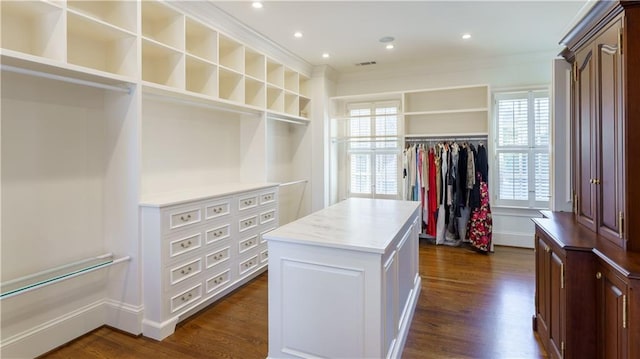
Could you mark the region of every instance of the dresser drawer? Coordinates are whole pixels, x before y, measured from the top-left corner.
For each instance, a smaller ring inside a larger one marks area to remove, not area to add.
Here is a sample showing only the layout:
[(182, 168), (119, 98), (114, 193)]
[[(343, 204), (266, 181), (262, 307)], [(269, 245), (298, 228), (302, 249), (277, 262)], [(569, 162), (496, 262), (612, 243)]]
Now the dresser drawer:
[(252, 271), (254, 269), (258, 266), (259, 262), (258, 255), (255, 255), (239, 263), (239, 273), (241, 276), (248, 272)]
[(211, 268), (215, 266), (228, 261), (231, 255), (230, 251), (230, 247), (226, 246), (228, 247), (221, 248), (213, 251), (205, 256), (206, 266), (207, 269)]
[(169, 257), (172, 258), (182, 255), (186, 253), (190, 253), (202, 247), (202, 233), (196, 233), (190, 235), (178, 237), (178, 238), (169, 242)]
[(212, 244), (220, 241), (230, 237), (230, 224), (222, 224), (224, 225), (217, 226), (213, 228), (206, 231), (206, 244)]
[(226, 286), (230, 281), (230, 270), (228, 269), (224, 271), (216, 274), (212, 276), (206, 280), (206, 293), (209, 294)]
[(230, 199), (225, 199), (227, 200), (222, 200), (214, 202), (210, 204), (205, 204), (205, 217), (207, 220), (222, 217), (229, 214), (231, 210), (230, 203)]
[(169, 212), (169, 230), (173, 230), (186, 227), (197, 223), (201, 222), (201, 212), (200, 208), (193, 208), (189, 209), (182, 209)]
[(271, 209), (271, 210), (264, 212), (263, 211), (260, 215), (260, 224), (264, 224), (272, 222), (276, 220), (276, 209)]
[(261, 251), (259, 256), (260, 258), (260, 264), (263, 264), (268, 262), (268, 249), (265, 249)]
[(174, 296), (170, 299), (170, 313), (174, 313), (182, 309), (184, 309), (188, 306), (198, 301), (202, 296), (202, 283), (200, 283), (195, 286), (182, 292), (178, 295)]
[(199, 257), (185, 264), (176, 265), (169, 270), (170, 273), (169, 278), (170, 278), (169, 285), (173, 286), (202, 272), (202, 259)]
[(260, 243), (262, 244), (267, 242), (267, 241), (264, 237), (267, 233), (275, 229), (277, 227), (272, 227), (265, 231), (262, 231), (259, 236), (260, 238)]
[(259, 216), (255, 215), (253, 216), (244, 218), (239, 221), (239, 225), (238, 227), (240, 232), (241, 232), (257, 227), (258, 223), (258, 217)]
[(274, 203), (276, 199), (276, 192), (275, 190), (273, 191), (265, 192), (260, 194), (260, 205), (271, 204), (269, 203)]
[(252, 208), (256, 208), (258, 205), (258, 195), (256, 194), (252, 194), (250, 195), (246, 195), (239, 198), (238, 203), (238, 208), (240, 211), (247, 210)]
[(251, 249), (257, 247), (259, 243), (259, 239), (257, 235), (254, 235), (254, 236), (247, 238), (243, 240), (239, 241), (238, 246), (239, 253), (243, 253), (246, 252)]

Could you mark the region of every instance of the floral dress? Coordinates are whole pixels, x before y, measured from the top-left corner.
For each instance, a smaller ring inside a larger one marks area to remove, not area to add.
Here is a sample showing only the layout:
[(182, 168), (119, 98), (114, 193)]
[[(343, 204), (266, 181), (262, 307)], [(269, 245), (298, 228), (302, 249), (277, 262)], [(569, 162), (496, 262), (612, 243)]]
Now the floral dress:
[[(477, 249), (484, 252), (488, 252), (491, 248), (492, 232), (492, 216), (489, 204), (489, 196), (487, 183), (481, 180), (480, 185), (480, 207), (474, 209), (469, 222), (469, 239), (472, 245)], [(482, 176), (478, 173), (479, 180)]]

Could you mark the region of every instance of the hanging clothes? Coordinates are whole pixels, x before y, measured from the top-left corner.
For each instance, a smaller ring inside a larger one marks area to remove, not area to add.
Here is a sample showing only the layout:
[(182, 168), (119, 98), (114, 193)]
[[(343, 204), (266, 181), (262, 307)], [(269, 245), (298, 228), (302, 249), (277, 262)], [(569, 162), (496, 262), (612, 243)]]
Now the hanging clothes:
[(492, 234), (492, 216), (489, 202), (488, 179), (488, 159), (486, 149), (482, 143), (478, 146), (475, 164), (476, 182), (474, 186), (474, 196), (477, 189), (479, 206), (473, 207), (468, 227), (469, 239), (472, 245), (478, 250), (486, 253), (491, 250)]

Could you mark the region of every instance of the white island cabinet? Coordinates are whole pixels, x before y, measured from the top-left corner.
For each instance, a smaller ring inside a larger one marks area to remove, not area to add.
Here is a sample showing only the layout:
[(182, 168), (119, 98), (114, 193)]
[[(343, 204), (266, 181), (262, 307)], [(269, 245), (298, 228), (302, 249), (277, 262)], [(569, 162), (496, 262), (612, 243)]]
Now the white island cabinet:
[(269, 255), (269, 358), (298, 357), (347, 358), (396, 358), (401, 356), (420, 291), (421, 281), (418, 271), (418, 232), (420, 224), (419, 202), (351, 198), (266, 233)]

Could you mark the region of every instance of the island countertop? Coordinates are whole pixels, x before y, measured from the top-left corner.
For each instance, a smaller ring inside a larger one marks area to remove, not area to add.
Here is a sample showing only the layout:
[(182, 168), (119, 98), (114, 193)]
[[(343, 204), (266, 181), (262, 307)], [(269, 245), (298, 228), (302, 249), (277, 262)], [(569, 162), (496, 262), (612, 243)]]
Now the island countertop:
[(280, 241), (347, 249), (377, 253), (384, 253), (389, 244), (400, 231), (408, 219), (420, 208), (419, 202), (381, 199), (350, 198), (266, 233), (263, 237), (269, 241)]

